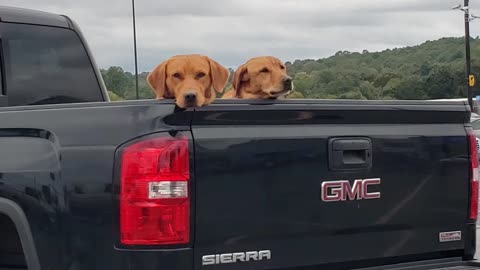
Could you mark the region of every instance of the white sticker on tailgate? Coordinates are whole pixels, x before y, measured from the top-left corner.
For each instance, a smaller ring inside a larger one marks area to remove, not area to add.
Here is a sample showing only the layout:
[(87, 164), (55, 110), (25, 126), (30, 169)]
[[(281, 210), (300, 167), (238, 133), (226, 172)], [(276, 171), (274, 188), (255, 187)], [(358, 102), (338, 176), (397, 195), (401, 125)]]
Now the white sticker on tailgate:
[(461, 241), (462, 238), (461, 231), (454, 231), (450, 232), (441, 232), (439, 235), (439, 241), (442, 242), (448, 242), (457, 241)]

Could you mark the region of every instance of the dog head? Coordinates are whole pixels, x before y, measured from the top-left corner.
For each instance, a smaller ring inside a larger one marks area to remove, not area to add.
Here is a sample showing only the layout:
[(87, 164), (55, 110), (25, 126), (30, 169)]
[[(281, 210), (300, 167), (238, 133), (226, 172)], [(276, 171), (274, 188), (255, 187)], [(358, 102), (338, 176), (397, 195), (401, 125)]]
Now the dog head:
[(168, 98), (175, 98), (179, 108), (198, 107), (210, 104), (215, 98), (215, 92), (222, 93), (229, 76), (229, 71), (224, 67), (209, 57), (200, 55), (179, 55), (171, 58), (165, 61), (158, 66), (148, 75), (147, 80), (149, 84), (156, 94), (157, 99)]
[(288, 95), (293, 88), (292, 78), (287, 75), (286, 66), (277, 58), (269, 56), (251, 58), (249, 61), (239, 67), (234, 74), (233, 85), (236, 97), (242, 98), (263, 99), (274, 99)]

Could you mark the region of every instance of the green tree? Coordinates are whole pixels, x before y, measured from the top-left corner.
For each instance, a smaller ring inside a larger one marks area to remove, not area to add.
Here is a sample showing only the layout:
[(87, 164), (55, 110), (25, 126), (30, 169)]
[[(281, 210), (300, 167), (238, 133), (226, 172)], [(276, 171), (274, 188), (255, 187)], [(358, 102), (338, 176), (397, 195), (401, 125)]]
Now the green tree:
[(305, 98), (303, 94), (301, 92), (295, 91), (289, 95), (288, 96), (289, 99), (301, 99)]
[(113, 92), (121, 97), (127, 97), (132, 91), (134, 87), (134, 81), (128, 73), (124, 72), (122, 68), (114, 66), (109, 68), (105, 71), (102, 72), (105, 84), (108, 90)]
[(124, 100), (124, 99), (113, 92), (112, 91), (108, 91), (109, 96), (111, 101), (120, 101)]

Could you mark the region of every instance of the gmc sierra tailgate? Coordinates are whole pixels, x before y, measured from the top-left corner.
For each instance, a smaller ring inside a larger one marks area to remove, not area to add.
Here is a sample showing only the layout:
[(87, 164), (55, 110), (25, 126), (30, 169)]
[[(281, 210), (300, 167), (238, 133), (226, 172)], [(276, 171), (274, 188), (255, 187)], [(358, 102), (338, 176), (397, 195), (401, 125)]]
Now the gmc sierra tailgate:
[(469, 221), (469, 141), (465, 125), (470, 113), (464, 103), (335, 101), (285, 101), (261, 104), (250, 104), (246, 101), (223, 102), (195, 110), (192, 126), (195, 148), (195, 185), (194, 264), (197, 269), (274, 269), (333, 264), (356, 263), (362, 267), (386, 263), (394, 263), (424, 258), (467, 256), (473, 243), (463, 241), (474, 232), (473, 222)]

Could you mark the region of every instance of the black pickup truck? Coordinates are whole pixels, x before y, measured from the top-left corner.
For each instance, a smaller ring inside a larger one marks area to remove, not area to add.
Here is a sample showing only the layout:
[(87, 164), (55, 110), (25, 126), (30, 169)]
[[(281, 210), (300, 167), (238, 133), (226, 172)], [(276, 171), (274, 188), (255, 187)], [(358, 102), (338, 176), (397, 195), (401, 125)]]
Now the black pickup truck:
[(404, 269), (480, 269), (474, 261), (478, 194), (478, 177), (475, 140), (469, 123), (470, 111), (465, 102), (296, 100), (268, 101), (219, 100), (210, 106), (179, 111), (172, 100), (110, 102), (98, 69), (76, 24), (69, 17), (0, 6), (0, 269), (85, 270), (101, 269), (130, 270), (225, 270)]

